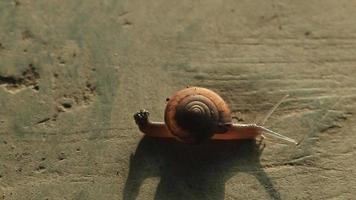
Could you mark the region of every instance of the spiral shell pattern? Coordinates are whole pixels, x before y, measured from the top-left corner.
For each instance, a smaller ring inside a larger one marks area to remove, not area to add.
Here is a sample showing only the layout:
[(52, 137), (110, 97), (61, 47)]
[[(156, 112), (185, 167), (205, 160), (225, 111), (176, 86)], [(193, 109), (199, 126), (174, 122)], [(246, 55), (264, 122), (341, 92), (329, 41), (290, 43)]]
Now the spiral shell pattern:
[(191, 87), (184, 89), (177, 92), (170, 98), (167, 104), (165, 112), (165, 122), (171, 133), (181, 140), (188, 143), (198, 143), (210, 137), (215, 133), (222, 133), (226, 131), (232, 120), (230, 111), (227, 105), (219, 95), (212, 91), (204, 88), (196, 87)]

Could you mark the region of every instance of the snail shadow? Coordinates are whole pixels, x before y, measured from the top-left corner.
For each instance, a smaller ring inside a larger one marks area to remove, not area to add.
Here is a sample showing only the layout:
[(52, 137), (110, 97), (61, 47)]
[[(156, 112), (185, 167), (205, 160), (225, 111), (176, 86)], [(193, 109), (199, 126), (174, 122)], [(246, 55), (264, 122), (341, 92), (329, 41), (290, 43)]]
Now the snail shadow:
[(193, 146), (185, 144), (169, 139), (160, 139), (145, 137), (140, 141), (135, 153), (131, 158), (129, 173), (123, 193), (123, 200), (133, 200), (137, 198), (139, 191), (141, 185), (146, 178), (153, 177), (160, 177), (160, 181), (157, 187), (154, 199), (158, 200), (173, 199), (224, 199), (225, 193), (225, 184), (228, 180), (239, 172), (245, 172), (253, 175), (264, 187), (271, 199), (280, 199), (280, 195), (273, 185), (272, 182), (261, 166), (260, 161), (261, 150), (259, 145), (254, 141), (250, 140), (228, 141), (211, 141), (198, 145)]

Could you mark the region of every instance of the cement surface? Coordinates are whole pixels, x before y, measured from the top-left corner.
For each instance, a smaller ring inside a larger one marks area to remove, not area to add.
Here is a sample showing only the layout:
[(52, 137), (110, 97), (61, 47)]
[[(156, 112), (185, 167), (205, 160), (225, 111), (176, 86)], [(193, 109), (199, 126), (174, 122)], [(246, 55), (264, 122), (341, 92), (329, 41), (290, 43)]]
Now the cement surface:
[[(45, 1), (23, 0), (1, 0), (0, 6), (0, 200), (74, 200), (191, 199), (354, 199), (356, 195), (356, 94), (356, 0), (299, 0), (265, 1), (261, 0), (187, 1), (148, 0), (144, 1), (104, 0), (61, 0)], [(266, 127), (301, 141), (298, 147), (270, 138), (264, 139), (265, 149), (251, 141), (207, 142), (197, 146), (190, 146), (175, 141), (143, 138), (133, 119), (133, 114), (143, 108), (150, 110), (152, 120), (162, 121), (166, 97), (189, 84), (210, 88), (220, 94), (230, 106), (236, 123), (251, 123), (262, 118), (275, 103), (286, 94), (290, 95), (266, 123)]]

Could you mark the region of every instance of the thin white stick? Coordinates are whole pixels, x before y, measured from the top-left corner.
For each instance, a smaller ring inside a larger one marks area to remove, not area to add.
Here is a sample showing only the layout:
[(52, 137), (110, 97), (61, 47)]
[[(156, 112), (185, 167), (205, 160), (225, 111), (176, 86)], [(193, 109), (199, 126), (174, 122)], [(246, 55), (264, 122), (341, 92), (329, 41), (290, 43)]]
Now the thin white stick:
[(287, 97), (289, 97), (288, 93), (287, 95), (284, 96), (278, 103), (274, 105), (264, 118), (260, 121), (261, 122), (256, 124), (259, 124), (264, 125), (269, 118), (273, 113), (281, 104)]
[(265, 131), (266, 134), (272, 136), (276, 138), (281, 139), (285, 141), (293, 143), (297, 145), (298, 144), (295, 140), (288, 137), (280, 134), (264, 127), (262, 126), (257, 125), (255, 126), (259, 128), (264, 131)]

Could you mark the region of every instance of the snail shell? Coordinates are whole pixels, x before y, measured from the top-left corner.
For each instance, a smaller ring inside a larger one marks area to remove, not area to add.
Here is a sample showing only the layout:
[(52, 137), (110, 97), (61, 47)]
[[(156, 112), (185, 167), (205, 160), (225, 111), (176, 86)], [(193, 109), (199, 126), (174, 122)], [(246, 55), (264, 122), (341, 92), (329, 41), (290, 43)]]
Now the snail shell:
[(231, 112), (226, 103), (218, 94), (208, 89), (199, 87), (189, 87), (175, 93), (171, 98), (167, 99), (168, 100), (165, 111), (165, 123), (171, 133), (184, 142), (189, 143), (198, 143), (209, 138), (216, 133), (223, 133), (227, 131), (232, 124)]

